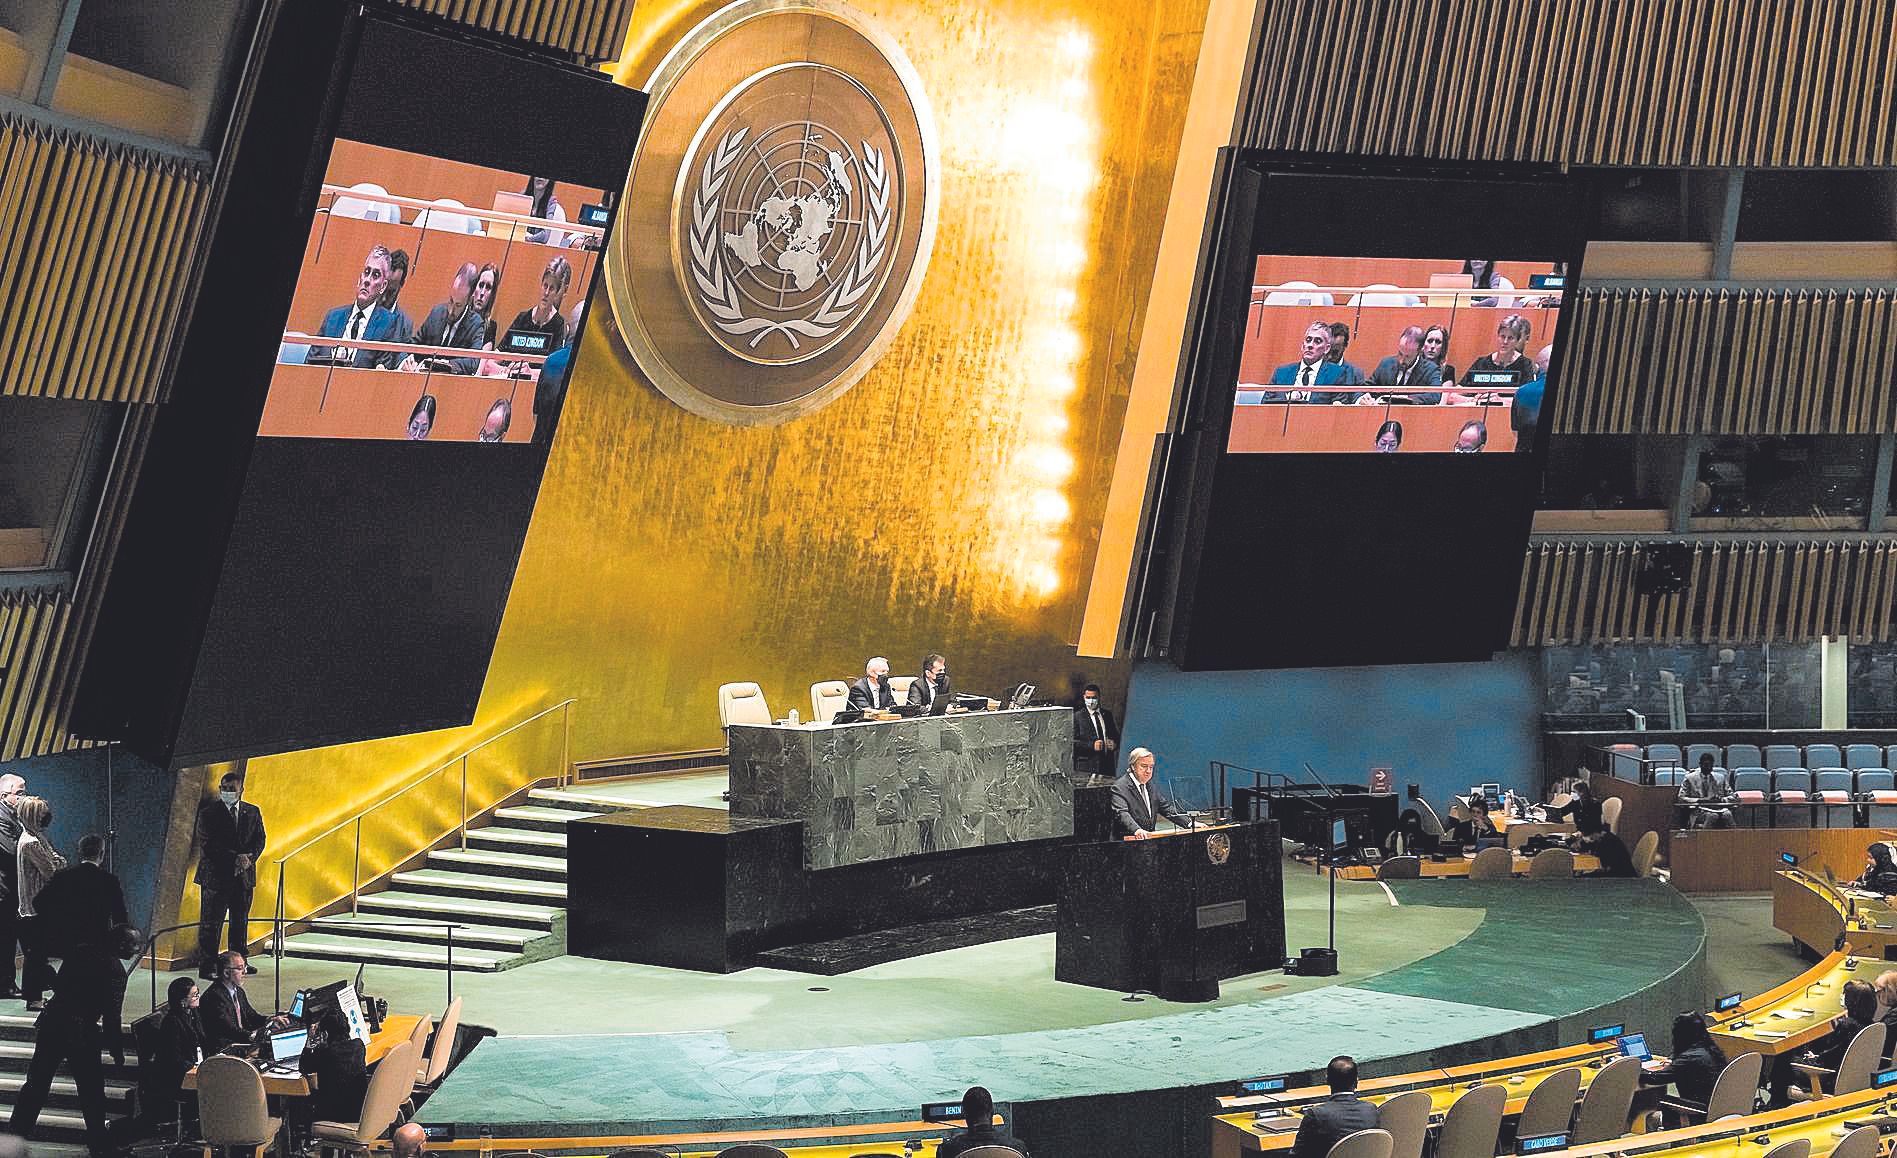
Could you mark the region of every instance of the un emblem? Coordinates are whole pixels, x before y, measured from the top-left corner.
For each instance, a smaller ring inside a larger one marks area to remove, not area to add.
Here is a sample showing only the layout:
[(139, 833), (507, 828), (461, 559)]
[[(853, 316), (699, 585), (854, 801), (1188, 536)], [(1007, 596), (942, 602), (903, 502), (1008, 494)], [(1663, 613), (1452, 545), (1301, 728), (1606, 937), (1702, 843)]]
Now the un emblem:
[(831, 0), (742, 0), (707, 19), (666, 56), (648, 87), (653, 95), (607, 272), (613, 310), (636, 361), (663, 393), (692, 412), (732, 423), (774, 423), (811, 412), (849, 389), (880, 356), (914, 304), (934, 236), (936, 185), (933, 128), (913, 70), (895, 45), (857, 12)]
[(1205, 848), (1210, 863), (1217, 865), (1224, 865), (1230, 857), (1231, 845), (1229, 834), (1222, 832), (1211, 833), (1206, 839)]

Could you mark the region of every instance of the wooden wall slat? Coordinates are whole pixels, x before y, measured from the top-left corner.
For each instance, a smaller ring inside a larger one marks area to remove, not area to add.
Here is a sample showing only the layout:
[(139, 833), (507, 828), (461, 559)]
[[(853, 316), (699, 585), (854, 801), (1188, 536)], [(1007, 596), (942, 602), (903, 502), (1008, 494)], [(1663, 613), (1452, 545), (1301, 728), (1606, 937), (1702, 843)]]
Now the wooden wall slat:
[(592, 63), (618, 58), (623, 46), (633, 7), (633, 0), (396, 0), (406, 6), (475, 27), (526, 40)]

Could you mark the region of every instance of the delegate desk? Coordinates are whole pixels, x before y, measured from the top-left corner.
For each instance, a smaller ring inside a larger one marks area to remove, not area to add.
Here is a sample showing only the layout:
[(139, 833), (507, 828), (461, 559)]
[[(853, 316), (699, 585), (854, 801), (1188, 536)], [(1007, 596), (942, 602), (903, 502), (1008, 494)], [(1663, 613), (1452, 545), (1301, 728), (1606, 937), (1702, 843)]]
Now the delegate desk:
[[(713, 1132), (607, 1136), (461, 1138), (429, 1144), (430, 1152), (458, 1151), (467, 1152), (500, 1147), (511, 1153), (581, 1152), (606, 1154), (623, 1149), (661, 1149), (688, 1158), (720, 1154), (727, 1148), (746, 1143), (774, 1145), (793, 1158), (852, 1158), (884, 1152), (931, 1156), (950, 1133), (961, 1130), (962, 1122), (900, 1121)], [(1005, 1120), (998, 1115), (992, 1120), (999, 1125)], [(809, 1145), (792, 1145), (803, 1140)]]
[[(1421, 878), (1467, 878), (1474, 856), (1452, 855), (1442, 862), (1423, 857), (1419, 869)], [(1371, 881), (1379, 879), (1377, 866), (1349, 865), (1336, 870), (1340, 879), (1358, 881)], [(1576, 874), (1594, 871), (1600, 867), (1599, 859), (1591, 855), (1577, 854), (1573, 860)], [(1528, 871), (1531, 858), (1515, 853), (1512, 858), (1512, 873), (1517, 876), (1524, 876)]]
[(917, 854), (1070, 836), (1074, 833), (1073, 711), (1066, 707), (1041, 707), (837, 725), (783, 726), (732, 725), (727, 728), (731, 816), (749, 820), (802, 820), (806, 866), (815, 871)]
[[(1451, 1105), (1469, 1090), (1484, 1084), (1504, 1084), (1508, 1089), (1505, 1115), (1519, 1115), (1529, 1095), (1549, 1075), (1562, 1069), (1580, 1066), (1582, 1074), (1581, 1094), (1606, 1062), (1619, 1055), (1612, 1041), (1599, 1045), (1583, 1045), (1448, 1068), (1426, 1070), (1360, 1082), (1359, 1092), (1368, 1102), (1379, 1103), (1401, 1093), (1422, 1089), (1431, 1095), (1431, 1124), (1439, 1124)], [(1213, 1121), (1213, 1158), (1232, 1158), (1249, 1153), (1290, 1151), (1304, 1110), (1330, 1096), (1327, 1086), (1310, 1086), (1274, 1095), (1218, 1098), (1221, 1113)], [(1278, 1115), (1259, 1120), (1257, 1112), (1276, 1110)]]
[(1816, 953), (1833, 952), (1845, 938), (1863, 956), (1889, 960), (1897, 958), (1897, 915), (1888, 899), (1838, 886), (1800, 870), (1784, 870), (1773, 874), (1773, 925)]
[[(365, 1065), (372, 1066), (379, 1062), (394, 1048), (409, 1038), (422, 1018), (418, 1015), (392, 1015), (384, 1019), (381, 1029), (373, 1034), (365, 1046)], [(307, 1097), (314, 1091), (306, 1076), (295, 1073), (287, 1074), (261, 1070), (265, 1094), (292, 1097)], [(184, 1078), (183, 1088), (196, 1090), (197, 1086), (197, 1070), (194, 1066)]]
[(1145, 991), (1173, 1001), (1207, 1001), (1217, 997), (1219, 980), (1281, 967), (1286, 959), (1280, 829), (1274, 820), (1156, 833), (1151, 839), (1127, 839), (1065, 846), (1059, 880), (1055, 979), (1119, 991)]
[(1823, 1036), (1842, 1010), (1841, 993), (1844, 983), (1854, 977), (1871, 981), (1881, 969), (1881, 963), (1852, 956), (1848, 951), (1834, 952), (1805, 973), (1718, 1016), (1710, 1034), (1729, 1058), (1749, 1051), (1773, 1056), (1803, 1047)]
[[(1811, 1158), (1824, 1158), (1855, 1124), (1869, 1124), (1873, 1118), (1889, 1115), (1896, 1109), (1890, 1088), (1801, 1103), (1779, 1109), (1704, 1125), (1629, 1136), (1557, 1152), (1565, 1158), (1731, 1158), (1766, 1154), (1786, 1143), (1809, 1139)], [(1880, 1140), (1878, 1153), (1886, 1149)]]

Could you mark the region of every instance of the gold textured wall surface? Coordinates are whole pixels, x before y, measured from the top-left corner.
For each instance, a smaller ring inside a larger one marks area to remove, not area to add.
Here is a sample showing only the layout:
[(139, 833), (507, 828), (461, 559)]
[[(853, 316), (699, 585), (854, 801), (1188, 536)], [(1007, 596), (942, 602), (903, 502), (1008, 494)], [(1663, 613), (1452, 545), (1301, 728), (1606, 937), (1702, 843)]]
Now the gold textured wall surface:
[(1513, 631), (1513, 646), (1592, 644), (1624, 641), (1661, 644), (1815, 640), (1825, 635), (1849, 637), (1853, 642), (1890, 640), (1897, 603), (1897, 538), (1859, 536), (1852, 539), (1694, 540), (1688, 587), (1675, 595), (1640, 595), (1634, 585), (1647, 544), (1631, 541), (1541, 540), (1529, 545)]
[[(774, 712), (808, 711), (811, 682), (858, 675), (867, 656), (888, 655), (897, 674), (914, 670), (927, 650), (947, 652), (958, 688), (996, 690), (1025, 679), (1064, 696), (1083, 675), (1116, 687), (1124, 672), (1076, 663), (1074, 646), (1106, 483), (1110, 476), (1203, 23), (1205, 0), (865, 0), (860, 6), (896, 38), (919, 72), (941, 138), (941, 204), (936, 246), (916, 307), (889, 352), (855, 388), (819, 412), (775, 427), (725, 426), (684, 412), (640, 378), (598, 297), (473, 728), (251, 760), (248, 792), (271, 823), (272, 856), (536, 708), (575, 695), (575, 760), (720, 746), (716, 688), (726, 681), (759, 681)], [(622, 79), (642, 81), (667, 46), (716, 6), (654, 3), (637, 7)], [(399, 831), (365, 835), (365, 876), (406, 852)], [(291, 878), (289, 911), (304, 911), (334, 894)], [(273, 906), (266, 880), (255, 911)]]
[(1560, 434), (1650, 433), (1873, 434), (1897, 432), (1897, 293), (1889, 285), (1816, 289), (1668, 287), (1650, 288), (1584, 287), (1577, 305), (1569, 382), (1579, 386), (1562, 390), (1554, 428)]
[(1266, 10), (1253, 99), (1245, 120), (1243, 143), (1270, 148), (1446, 158), (1517, 159), (1612, 165), (1799, 166), (1882, 166), (1897, 162), (1897, 119), (1890, 96), (1897, 83), (1897, 7), (1884, 0), (1335, 0), (1260, 0)]

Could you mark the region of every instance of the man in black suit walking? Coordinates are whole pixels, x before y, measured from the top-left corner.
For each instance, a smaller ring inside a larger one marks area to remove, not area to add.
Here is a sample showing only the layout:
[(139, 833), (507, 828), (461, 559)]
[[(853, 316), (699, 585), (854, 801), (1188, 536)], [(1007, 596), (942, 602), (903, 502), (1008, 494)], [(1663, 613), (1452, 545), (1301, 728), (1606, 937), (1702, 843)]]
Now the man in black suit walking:
[(1146, 839), (1156, 829), (1158, 817), (1162, 815), (1180, 827), (1190, 827), (1191, 820), (1169, 800), (1152, 781), (1156, 759), (1151, 751), (1142, 747), (1130, 750), (1128, 760), (1128, 772), (1115, 781), (1112, 790), (1112, 801), (1117, 829), (1124, 839)]
[(201, 979), (212, 979), (220, 925), (228, 918), (228, 947), (240, 955), (248, 949), (248, 918), (256, 878), (255, 862), (265, 847), (265, 828), (258, 808), (241, 800), (244, 781), (242, 775), (233, 771), (222, 776), (218, 798), (204, 803), (199, 810), (195, 838), (201, 849), (194, 878), (202, 893), (198, 935)]
[(40, 892), (34, 905), (44, 921), (52, 922), (48, 931), (50, 942), (62, 956), (68, 952), (107, 947), (113, 928), (129, 923), (122, 885), (117, 877), (103, 867), (106, 842), (99, 834), (86, 834), (77, 845), (78, 861), (54, 873)]
[(1075, 777), (1107, 775), (1113, 767), (1121, 733), (1114, 716), (1100, 701), (1100, 690), (1097, 684), (1087, 684), (1084, 690), (1081, 708), (1076, 709), (1074, 728)]
[(137, 953), (143, 942), (138, 931), (122, 924), (111, 931), (103, 943), (67, 954), (55, 981), (53, 996), (36, 1022), (33, 1055), (6, 1129), (21, 1138), (32, 1136), (59, 1066), (65, 1064), (76, 1087), (86, 1127), (87, 1144), (92, 1158), (106, 1158), (115, 1153), (107, 1127), (102, 1052), (110, 1052), (116, 1065), (124, 1065), (121, 1021), (126, 975), (120, 960)]
[(896, 700), (888, 679), (889, 663), (885, 657), (877, 657), (867, 661), (865, 676), (851, 684), (847, 702), (847, 708), (858, 710), (886, 710), (895, 706)]
[(1359, 1098), (1355, 1091), (1358, 1083), (1357, 1065), (1351, 1056), (1341, 1055), (1332, 1059), (1327, 1068), (1327, 1080), (1332, 1094), (1327, 1100), (1306, 1109), (1296, 1135), (1292, 1158), (1326, 1158), (1331, 1148), (1344, 1137), (1357, 1131), (1378, 1128), (1378, 1107)]

